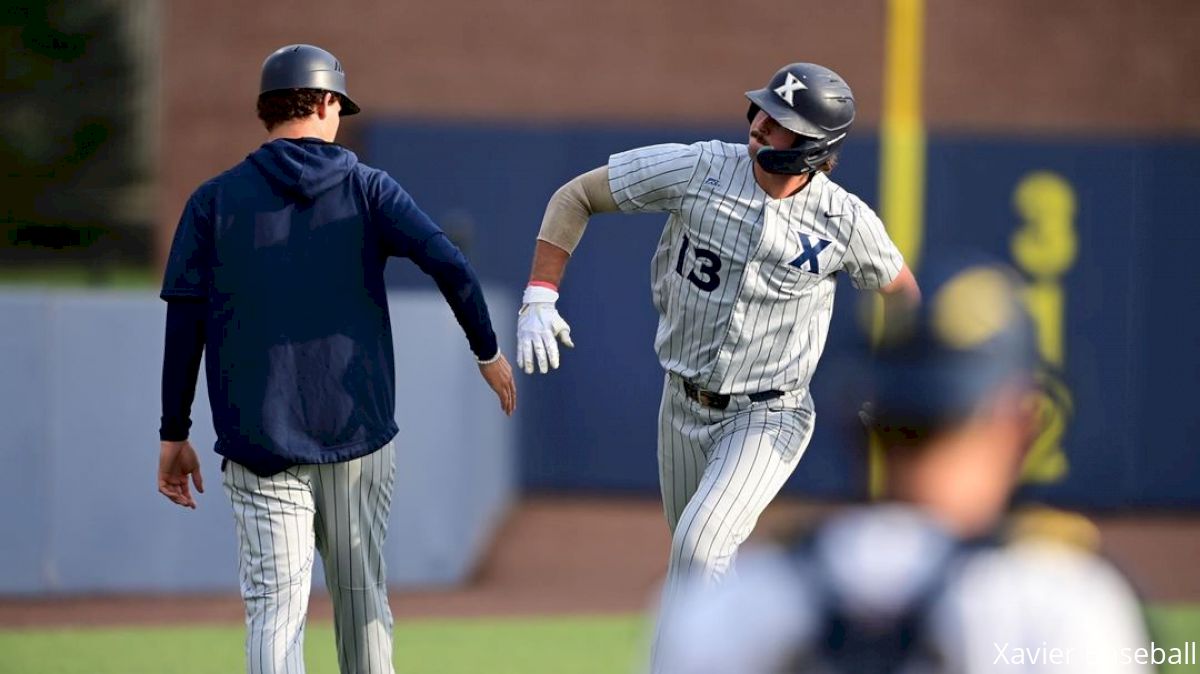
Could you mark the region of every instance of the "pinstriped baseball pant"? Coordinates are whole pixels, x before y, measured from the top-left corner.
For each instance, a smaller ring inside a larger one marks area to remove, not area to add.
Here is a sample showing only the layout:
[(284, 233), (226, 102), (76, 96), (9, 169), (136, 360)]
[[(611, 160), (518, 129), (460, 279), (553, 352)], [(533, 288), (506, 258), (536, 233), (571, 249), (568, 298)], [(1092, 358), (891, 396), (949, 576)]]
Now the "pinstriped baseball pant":
[(729, 568), (738, 547), (747, 539), (761, 514), (793, 472), (810, 440), (815, 417), (812, 399), (807, 390), (786, 394), (780, 398), (756, 403), (735, 394), (725, 410), (710, 409), (685, 396), (680, 378), (669, 374), (665, 385), (659, 420), (658, 463), (665, 516), (673, 534), (668, 579), (686, 575), (717, 581)]
[(722, 411), (706, 407), (686, 397), (680, 377), (667, 375), (659, 415), (658, 457), (660, 484), (665, 515), (673, 537), (656, 636), (651, 670), (658, 673), (657, 642), (663, 624), (671, 619), (670, 611), (676, 588), (686, 578), (708, 583), (718, 581), (730, 568), (737, 551), (755, 527), (759, 517), (795, 469), (811, 438), (815, 417), (813, 402), (807, 389), (767, 401), (753, 402), (743, 395), (732, 396), (728, 407)]
[(324, 563), (326, 583), (332, 598), (339, 667), (342, 674), (392, 674), (392, 616), (388, 604), (383, 552), (395, 473), (394, 444), (390, 442), (379, 450), (358, 459), (339, 463), (296, 466), (270, 477), (260, 477), (231, 460), (223, 474), (223, 485), (233, 505), (240, 553), (240, 587), (247, 614), (246, 662), (248, 674), (304, 674), (303, 641), (315, 548)]

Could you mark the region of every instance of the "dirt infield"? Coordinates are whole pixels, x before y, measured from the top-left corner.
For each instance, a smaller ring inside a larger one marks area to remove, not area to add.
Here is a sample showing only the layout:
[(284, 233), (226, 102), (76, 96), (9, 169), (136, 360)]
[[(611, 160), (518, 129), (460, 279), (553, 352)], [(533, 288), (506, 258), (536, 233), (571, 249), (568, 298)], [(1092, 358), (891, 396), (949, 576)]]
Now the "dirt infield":
[[(439, 591), (395, 591), (390, 600), (397, 619), (499, 615), (528, 615), (642, 612), (648, 607), (664, 570), (668, 540), (659, 505), (656, 500), (562, 497), (541, 497), (524, 500), (508, 519), (480, 571), (467, 588)], [(1158, 602), (1200, 602), (1200, 577), (1194, 566), (1200, 558), (1200, 515), (1170, 515), (1097, 517), (1108, 555), (1129, 574), (1146, 599)], [(0, 598), (0, 627), (77, 626), (213, 623), (236, 623), (242, 619), (242, 607), (237, 596), (154, 595), (35, 598)], [(760, 535), (768, 535), (834, 507), (782, 501), (771, 506), (760, 523)], [(330, 618), (330, 602), (319, 592), (314, 593), (310, 614), (317, 619)]]

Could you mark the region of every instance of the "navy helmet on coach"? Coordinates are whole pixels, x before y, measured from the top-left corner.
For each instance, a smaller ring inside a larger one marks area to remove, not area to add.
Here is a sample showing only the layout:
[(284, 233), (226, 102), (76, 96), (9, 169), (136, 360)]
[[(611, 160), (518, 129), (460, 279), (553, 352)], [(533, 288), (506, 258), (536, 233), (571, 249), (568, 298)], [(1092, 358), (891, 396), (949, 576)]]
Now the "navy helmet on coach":
[(262, 66), (260, 95), (275, 91), (295, 89), (316, 89), (338, 94), (341, 99), (341, 117), (356, 114), (362, 109), (348, 96), (345, 73), (340, 63), (333, 54), (316, 46), (304, 44), (294, 44), (280, 48), (267, 57)]
[(785, 150), (762, 148), (755, 158), (761, 167), (772, 173), (795, 175), (816, 171), (826, 161), (835, 154), (848, 133), (855, 116), (855, 103), (851, 89), (844, 79), (830, 69), (812, 63), (793, 63), (777, 71), (765, 88), (745, 92), (751, 103), (747, 115), (748, 120), (752, 121), (760, 109), (781, 125), (799, 136), (795, 146)]

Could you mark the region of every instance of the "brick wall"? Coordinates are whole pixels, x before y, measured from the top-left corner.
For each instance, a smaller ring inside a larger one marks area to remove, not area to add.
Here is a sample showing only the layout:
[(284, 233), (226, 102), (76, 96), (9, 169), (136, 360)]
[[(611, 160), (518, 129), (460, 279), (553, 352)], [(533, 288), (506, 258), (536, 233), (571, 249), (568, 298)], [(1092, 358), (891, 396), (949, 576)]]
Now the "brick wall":
[[(353, 3), (318, 1), (163, 0), (160, 252), (190, 191), (206, 178), (239, 160), (264, 138), (253, 112), (259, 65), (274, 48), (293, 42), (312, 42), (335, 52), (347, 68), (350, 90), (369, 115), (469, 119), (573, 120), (607, 123), (725, 121), (743, 114), (743, 90), (761, 85), (777, 66), (796, 59), (830, 64), (851, 82), (860, 104), (860, 128), (871, 128), (879, 120), (885, 3), (881, 0), (802, 1), (754, 0), (557, 0), (405, 2), (363, 0)], [(1200, 4), (1191, 0), (1004, 0), (981, 1), (927, 0), (925, 113), (932, 128), (994, 133), (1066, 131), (1106, 134), (1200, 132), (1200, 80), (1193, 76), (1200, 64)], [(343, 127), (353, 135), (355, 121)]]

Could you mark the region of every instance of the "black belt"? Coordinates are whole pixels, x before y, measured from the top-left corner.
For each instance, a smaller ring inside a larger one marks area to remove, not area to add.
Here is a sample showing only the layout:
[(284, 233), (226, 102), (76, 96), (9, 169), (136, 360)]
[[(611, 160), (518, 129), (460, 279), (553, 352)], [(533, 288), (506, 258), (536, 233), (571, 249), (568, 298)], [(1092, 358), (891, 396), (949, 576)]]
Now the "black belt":
[[(682, 381), (683, 387), (686, 396), (692, 400), (704, 406), (719, 410), (727, 409), (732, 395), (711, 392), (700, 389), (690, 382)], [(782, 397), (785, 392), (777, 390), (770, 390), (746, 394), (752, 402), (762, 402)]]

